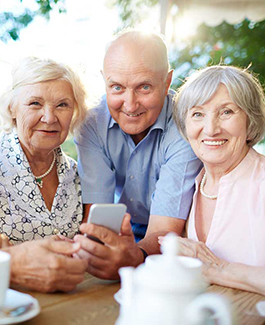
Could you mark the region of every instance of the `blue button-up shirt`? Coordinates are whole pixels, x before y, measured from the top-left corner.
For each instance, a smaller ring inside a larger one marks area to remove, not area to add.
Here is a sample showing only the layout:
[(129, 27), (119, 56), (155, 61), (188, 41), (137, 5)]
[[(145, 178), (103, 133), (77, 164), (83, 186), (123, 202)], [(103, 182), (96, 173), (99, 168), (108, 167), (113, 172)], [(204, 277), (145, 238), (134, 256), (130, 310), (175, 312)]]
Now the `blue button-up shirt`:
[(201, 163), (196, 157), (188, 143), (182, 139), (172, 117), (172, 92), (165, 99), (162, 111), (144, 139), (136, 145), (130, 135), (123, 132), (117, 123), (110, 115), (105, 96), (97, 107), (89, 110), (87, 118), (76, 141), (79, 156), (78, 169), (81, 180), (83, 203), (103, 203), (120, 202), (126, 204), (131, 215), (134, 223), (148, 224), (150, 214), (186, 219), (189, 213), (194, 189), (194, 181), (201, 167)]

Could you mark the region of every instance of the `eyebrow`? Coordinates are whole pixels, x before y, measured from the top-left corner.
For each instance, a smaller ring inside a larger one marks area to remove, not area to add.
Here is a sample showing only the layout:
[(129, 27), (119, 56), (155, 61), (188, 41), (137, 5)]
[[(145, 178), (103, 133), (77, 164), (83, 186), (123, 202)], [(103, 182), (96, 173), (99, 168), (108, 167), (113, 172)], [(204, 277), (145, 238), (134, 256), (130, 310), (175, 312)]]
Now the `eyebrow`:
[[(145, 79), (147, 80), (140, 81), (137, 83), (135, 84), (138, 86), (145, 84), (153, 84), (153, 81), (150, 79)], [(108, 84), (112, 84), (116, 85), (114, 84), (122, 85), (122, 83), (114, 80), (112, 79), (108, 79), (107, 82)]]
[[(223, 106), (221, 107), (228, 105), (232, 105), (239, 106), (237, 104), (231, 101), (226, 101), (228, 102), (224, 102), (219, 105), (219, 106)], [(190, 108), (190, 109), (199, 108), (204, 108), (202, 106), (206, 104), (201, 104), (203, 105), (195, 105)]]
[[(28, 101), (33, 100), (43, 100), (43, 97), (36, 96), (32, 96), (28, 98)], [(71, 101), (71, 99), (66, 97), (64, 98), (62, 98), (56, 101), (68, 101), (66, 100)]]
[(34, 100), (32, 99), (36, 100), (39, 100), (44, 98), (37, 96), (32, 96), (27, 99), (29, 100)]

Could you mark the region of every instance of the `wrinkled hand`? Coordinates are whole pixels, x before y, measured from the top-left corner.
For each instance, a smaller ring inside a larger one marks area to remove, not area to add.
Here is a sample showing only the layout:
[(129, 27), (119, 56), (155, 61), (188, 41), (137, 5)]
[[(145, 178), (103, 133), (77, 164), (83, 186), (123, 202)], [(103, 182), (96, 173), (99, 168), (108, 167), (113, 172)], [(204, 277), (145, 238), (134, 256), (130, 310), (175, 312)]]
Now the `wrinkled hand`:
[[(203, 263), (202, 270), (204, 276), (209, 283), (217, 283), (217, 277), (222, 271), (229, 263), (219, 258), (202, 242), (196, 241), (186, 238), (178, 237), (179, 249), (179, 255), (187, 256), (189, 257), (198, 258)], [(159, 237), (159, 243), (161, 244), (163, 240), (163, 237)]]
[(21, 285), (34, 290), (44, 292), (65, 291), (65, 292), (73, 290), (84, 278), (84, 274), (87, 267), (87, 262), (72, 258), (73, 254), (77, 253), (80, 248), (80, 244), (76, 243), (73, 244), (67, 241), (57, 240), (54, 238), (50, 238), (46, 239), (27, 242), (11, 247), (6, 250), (11, 254), (11, 281), (12, 283)]
[(136, 266), (142, 262), (143, 262), (143, 254), (135, 242), (130, 222), (130, 215), (126, 213), (121, 228), (121, 232), (119, 235), (106, 228), (92, 224), (83, 223), (80, 227), (80, 231), (84, 234), (93, 236), (101, 240), (105, 244), (103, 245), (81, 235), (75, 235), (74, 241), (81, 244), (82, 249), (76, 255), (80, 258), (88, 261), (87, 271), (93, 275), (103, 279), (119, 279), (118, 269), (123, 266)]

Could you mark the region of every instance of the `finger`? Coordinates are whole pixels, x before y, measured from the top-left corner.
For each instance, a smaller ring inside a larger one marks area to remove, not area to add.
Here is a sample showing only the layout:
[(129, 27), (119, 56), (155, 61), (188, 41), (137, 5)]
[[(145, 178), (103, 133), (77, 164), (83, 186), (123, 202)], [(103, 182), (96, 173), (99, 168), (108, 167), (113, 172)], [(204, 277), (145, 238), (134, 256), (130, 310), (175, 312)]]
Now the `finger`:
[(57, 234), (59, 235), (54, 235), (50, 237), (53, 239), (58, 241), (62, 240), (61, 241), (73, 242), (73, 239), (71, 239), (67, 237), (63, 236), (65, 235)]
[(102, 226), (100, 226), (93, 224), (82, 224), (80, 227), (80, 231), (87, 234), (95, 237), (101, 240), (105, 245), (112, 246), (117, 246), (119, 242), (119, 235), (108, 229)]
[(87, 270), (87, 272), (94, 276), (102, 279), (113, 280), (118, 280), (119, 278), (119, 276), (117, 272), (111, 276), (105, 270), (105, 269), (98, 268), (90, 264), (89, 263)]
[(121, 227), (121, 234), (126, 236), (130, 236), (133, 235), (131, 224), (130, 222), (131, 218), (130, 214), (126, 213), (123, 220)]
[(77, 259), (70, 257), (72, 258), (66, 258), (64, 262), (65, 270), (67, 274), (83, 274), (87, 268), (88, 262), (87, 260)]
[(108, 246), (100, 244), (96, 242), (95, 241), (81, 235), (76, 235), (74, 238), (75, 242), (77, 242), (81, 244), (81, 248), (82, 248), (77, 254), (83, 258), (85, 259), (89, 257), (87, 254), (91, 254), (95, 256), (99, 257), (103, 259), (107, 259), (109, 257), (110, 253), (110, 249)]
[(0, 248), (5, 248), (9, 246), (10, 246), (9, 240), (7, 236), (5, 234), (1, 234), (0, 237)]
[(158, 236), (158, 241), (159, 245), (162, 245), (163, 240), (164, 236)]
[(81, 247), (80, 243), (71, 243), (67, 241), (60, 241), (53, 240), (49, 241), (49, 246), (50, 250), (56, 253), (70, 256), (78, 251)]
[(82, 249), (80, 249), (77, 253), (73, 254), (73, 257), (76, 258), (85, 260), (89, 260), (88, 259), (90, 255), (89, 252), (86, 251)]
[(196, 251), (195, 247), (194, 242), (186, 238), (184, 238), (178, 237), (178, 241), (179, 245), (178, 249), (179, 251), (179, 255), (182, 255), (192, 257), (196, 257)]
[(108, 269), (112, 268), (112, 261), (106, 260), (107, 259), (102, 259), (98, 257), (91, 254), (90, 253), (88, 260), (87, 266), (88, 268), (91, 267), (97, 268), (104, 271), (104, 270), (108, 270)]

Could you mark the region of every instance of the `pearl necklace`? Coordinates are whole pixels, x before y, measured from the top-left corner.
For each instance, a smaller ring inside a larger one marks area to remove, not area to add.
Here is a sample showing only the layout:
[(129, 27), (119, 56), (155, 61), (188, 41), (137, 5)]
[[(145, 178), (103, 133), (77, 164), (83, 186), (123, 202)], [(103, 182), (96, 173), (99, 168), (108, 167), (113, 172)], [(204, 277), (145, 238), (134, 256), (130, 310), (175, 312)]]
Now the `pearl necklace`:
[(43, 178), (49, 174), (52, 170), (54, 166), (56, 160), (56, 156), (54, 152), (53, 153), (53, 160), (48, 170), (43, 174), (39, 176), (35, 176), (33, 173), (33, 175), (36, 181), (38, 186), (41, 188), (43, 187), (43, 183), (42, 178)]
[(203, 176), (203, 177), (200, 184), (200, 193), (205, 197), (209, 199), (216, 200), (218, 196), (219, 195), (209, 195), (205, 193), (203, 189), (205, 184), (206, 178), (206, 172)]

